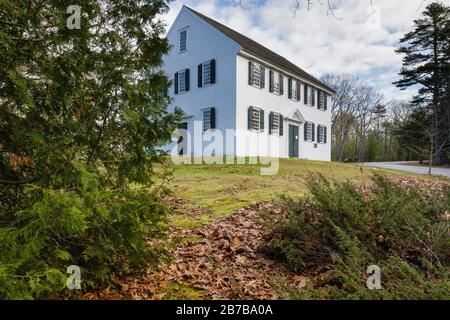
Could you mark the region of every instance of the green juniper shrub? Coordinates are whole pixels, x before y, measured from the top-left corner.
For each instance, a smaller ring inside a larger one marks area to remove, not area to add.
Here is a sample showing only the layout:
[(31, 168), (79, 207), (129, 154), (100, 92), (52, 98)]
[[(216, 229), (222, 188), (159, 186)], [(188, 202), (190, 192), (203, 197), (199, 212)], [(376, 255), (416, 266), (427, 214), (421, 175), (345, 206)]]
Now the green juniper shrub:
[[(0, 0), (0, 18), (3, 22), (0, 29), (0, 299), (49, 298), (70, 293), (66, 288), (67, 266), (78, 265), (81, 269), (82, 289), (107, 284), (114, 273), (140, 271), (166, 257), (163, 235), (165, 228), (165, 208), (160, 200), (166, 189), (167, 172), (160, 147), (170, 142), (172, 133), (182, 120), (181, 112), (177, 109), (172, 113), (166, 109), (170, 101), (166, 94), (170, 83), (161, 69), (162, 57), (169, 49), (160, 15), (168, 10), (167, 2), (162, 0), (149, 1), (69, 0), (48, 1)], [(80, 29), (67, 29), (66, 22), (70, 15), (65, 12), (72, 5), (79, 5), (81, 10)]]
[[(375, 173), (372, 178), (372, 183), (369, 189), (360, 188), (350, 182), (331, 182), (320, 176), (316, 178), (311, 177), (308, 182), (309, 195), (299, 199), (283, 198), (287, 210), (283, 217), (276, 221), (266, 214), (262, 214), (262, 223), (272, 230), (270, 241), (264, 250), (269, 256), (285, 262), (293, 271), (310, 275), (315, 280), (303, 290), (290, 290), (289, 298), (374, 299), (403, 299), (448, 298), (450, 287), (448, 280), (450, 258), (448, 250), (450, 246), (448, 213), (450, 209), (450, 191), (448, 187), (444, 191), (422, 190), (416, 187), (399, 187), (382, 175)], [(378, 265), (381, 269), (381, 290), (370, 290), (366, 288), (367, 268), (371, 265)]]

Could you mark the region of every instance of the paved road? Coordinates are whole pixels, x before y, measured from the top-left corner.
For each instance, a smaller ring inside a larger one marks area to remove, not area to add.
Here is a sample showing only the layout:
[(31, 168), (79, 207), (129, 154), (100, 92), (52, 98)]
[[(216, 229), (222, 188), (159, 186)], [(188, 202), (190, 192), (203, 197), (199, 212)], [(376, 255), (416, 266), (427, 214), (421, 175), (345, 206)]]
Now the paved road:
[[(378, 167), (382, 168), (398, 170), (418, 174), (428, 174), (428, 167), (422, 166), (408, 165), (408, 162), (371, 162), (363, 164), (366, 166)], [(434, 168), (434, 166), (430, 172), (434, 175), (441, 175), (450, 178), (450, 168)]]

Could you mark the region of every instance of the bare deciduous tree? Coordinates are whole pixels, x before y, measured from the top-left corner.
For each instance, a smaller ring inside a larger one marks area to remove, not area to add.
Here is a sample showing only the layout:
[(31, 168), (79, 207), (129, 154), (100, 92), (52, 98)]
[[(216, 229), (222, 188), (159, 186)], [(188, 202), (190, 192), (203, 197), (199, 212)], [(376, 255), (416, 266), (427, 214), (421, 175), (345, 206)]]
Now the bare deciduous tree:
[(334, 145), (335, 160), (342, 161), (345, 145), (347, 140), (357, 107), (355, 94), (359, 85), (359, 81), (357, 77), (349, 74), (328, 74), (322, 77), (322, 81), (335, 90), (336, 94), (333, 96), (331, 108), (332, 112), (332, 141)]
[(365, 162), (365, 144), (368, 131), (375, 117), (374, 109), (380, 104), (384, 97), (372, 87), (362, 86), (358, 86), (355, 95), (356, 104), (355, 113), (355, 129), (358, 136), (358, 162)]

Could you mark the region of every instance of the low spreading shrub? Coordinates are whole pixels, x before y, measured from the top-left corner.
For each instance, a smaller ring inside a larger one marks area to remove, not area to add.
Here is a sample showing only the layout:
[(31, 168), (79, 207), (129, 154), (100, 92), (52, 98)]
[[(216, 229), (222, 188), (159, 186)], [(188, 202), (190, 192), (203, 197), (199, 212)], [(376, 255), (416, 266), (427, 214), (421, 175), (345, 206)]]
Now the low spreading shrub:
[[(81, 288), (85, 289), (109, 283), (113, 274), (135, 273), (168, 257), (166, 249), (162, 241), (149, 243), (153, 239), (162, 239), (166, 228), (166, 210), (159, 196), (146, 187), (122, 185), (109, 189), (100, 184), (100, 179), (91, 173), (80, 170), (78, 184), (74, 184), (73, 188), (56, 190), (35, 185), (29, 185), (21, 191), (21, 207), (12, 208), (13, 204), (0, 206), (1, 225), (0, 230), (0, 298), (9, 299), (53, 298), (59, 295), (72, 293), (66, 286), (68, 277), (67, 269), (71, 264), (81, 267)], [(0, 193), (5, 201), (8, 190), (2, 189)]]
[[(281, 220), (274, 221), (273, 216), (263, 215), (262, 223), (272, 229), (270, 241), (264, 250), (271, 257), (285, 262), (293, 271), (310, 275), (314, 280), (304, 289), (291, 291), (291, 298), (370, 299), (431, 299), (448, 298), (450, 287), (448, 280), (450, 258), (448, 249), (450, 244), (449, 231), (450, 190), (424, 190), (415, 186), (399, 187), (382, 175), (374, 174), (370, 188), (361, 188), (350, 182), (331, 182), (322, 177), (311, 178), (308, 183), (309, 195), (300, 199), (284, 198), (287, 210)], [(369, 290), (366, 285), (367, 269), (371, 265), (378, 265), (381, 270), (381, 290)]]

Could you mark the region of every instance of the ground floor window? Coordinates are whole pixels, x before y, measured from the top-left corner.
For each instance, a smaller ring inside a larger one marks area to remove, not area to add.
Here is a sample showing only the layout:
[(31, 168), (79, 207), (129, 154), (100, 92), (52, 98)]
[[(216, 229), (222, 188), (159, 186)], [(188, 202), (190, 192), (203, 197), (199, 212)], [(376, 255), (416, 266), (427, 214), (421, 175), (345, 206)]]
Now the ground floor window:
[(250, 130), (259, 131), (263, 131), (264, 129), (264, 112), (262, 109), (255, 107), (249, 107), (248, 112), (248, 129)]
[(314, 123), (310, 122), (305, 122), (304, 127), (304, 140), (307, 141), (313, 141), (315, 140), (314, 137), (315, 126)]
[(327, 139), (327, 127), (322, 125), (318, 125), (317, 139), (319, 143), (326, 143)]
[(281, 114), (273, 112), (271, 112), (269, 116), (270, 134), (284, 135), (283, 134), (283, 118)]

